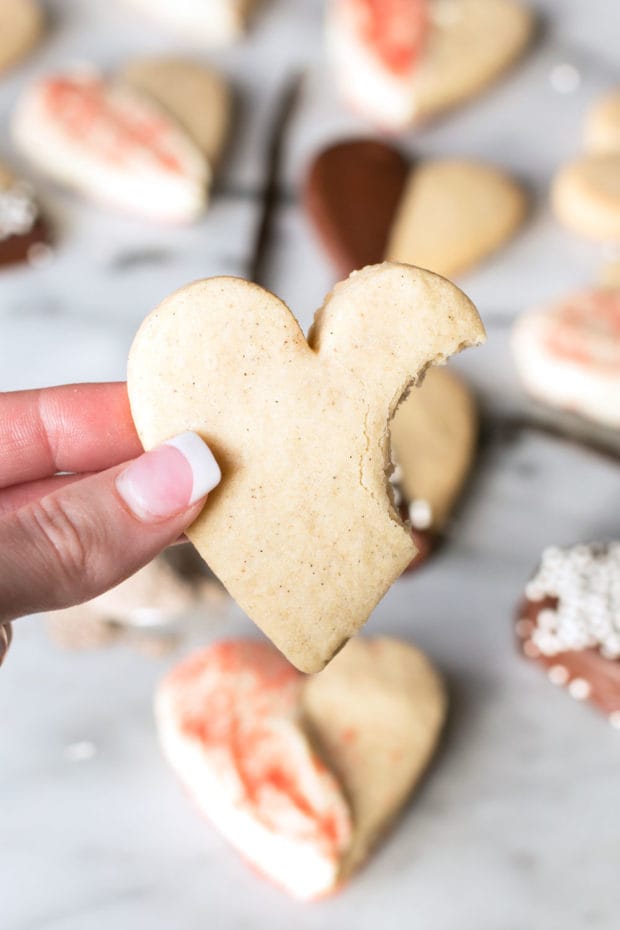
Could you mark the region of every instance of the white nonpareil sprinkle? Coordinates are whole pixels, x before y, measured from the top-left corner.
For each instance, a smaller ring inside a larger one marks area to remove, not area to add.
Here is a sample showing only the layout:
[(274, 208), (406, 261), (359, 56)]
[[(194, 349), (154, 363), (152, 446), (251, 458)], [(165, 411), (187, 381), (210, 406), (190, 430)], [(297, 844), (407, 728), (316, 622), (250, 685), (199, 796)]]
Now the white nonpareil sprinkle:
[(578, 651), (597, 647), (605, 658), (620, 659), (620, 542), (613, 542), (608, 544), (597, 543), (580, 545), (567, 549), (551, 547), (544, 551), (538, 571), (526, 587), (526, 598), (537, 603), (548, 597), (558, 599), (557, 607), (544, 609), (538, 616), (536, 628), (532, 634), (532, 640), (543, 655), (553, 655), (566, 651)]
[(38, 210), (29, 185), (19, 182), (4, 190), (0, 191), (0, 242), (14, 235), (24, 235), (30, 232), (38, 216)]
[(416, 529), (425, 530), (431, 527), (433, 518), (432, 508), (429, 502), (423, 499), (417, 499), (409, 503), (408, 514), (411, 525)]

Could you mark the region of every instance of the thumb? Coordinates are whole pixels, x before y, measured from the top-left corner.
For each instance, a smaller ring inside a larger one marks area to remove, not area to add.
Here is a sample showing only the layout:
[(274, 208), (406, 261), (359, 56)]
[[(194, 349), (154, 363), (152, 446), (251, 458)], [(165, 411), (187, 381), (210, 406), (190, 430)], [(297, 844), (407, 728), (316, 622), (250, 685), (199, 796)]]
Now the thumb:
[(173, 542), (199, 515), (207, 493), (220, 482), (220, 470), (209, 448), (196, 433), (186, 432), (128, 463), (80, 480), (24, 506), (0, 519), (0, 623), (24, 614), (70, 606), (92, 598), (122, 581), (147, 563), (160, 551)]

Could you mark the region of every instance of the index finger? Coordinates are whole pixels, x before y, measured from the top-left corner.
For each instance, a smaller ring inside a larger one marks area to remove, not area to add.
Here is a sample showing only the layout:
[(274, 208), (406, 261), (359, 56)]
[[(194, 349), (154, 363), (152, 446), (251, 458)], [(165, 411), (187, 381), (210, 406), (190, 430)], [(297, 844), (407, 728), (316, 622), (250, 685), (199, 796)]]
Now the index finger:
[(6, 487), (19, 483), (33, 481), (62, 472), (76, 473), (98, 471), (134, 458), (143, 451), (132, 420), (125, 382), (114, 383), (82, 384), (0, 394), (0, 487)]

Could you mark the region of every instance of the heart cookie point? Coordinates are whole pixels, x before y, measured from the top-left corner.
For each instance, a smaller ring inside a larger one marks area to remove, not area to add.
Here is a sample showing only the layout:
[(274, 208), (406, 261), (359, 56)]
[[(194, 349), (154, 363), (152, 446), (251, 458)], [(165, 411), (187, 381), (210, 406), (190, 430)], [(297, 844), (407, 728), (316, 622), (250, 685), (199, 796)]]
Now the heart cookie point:
[(414, 544), (388, 497), (389, 421), (404, 394), (428, 365), (484, 340), (484, 330), (474, 306), (454, 285), (426, 271), (388, 263), (360, 270), (337, 286), (317, 315), (307, 342), (289, 309), (273, 295), (241, 279), (217, 278), (192, 284), (168, 298), (142, 325), (129, 355), (128, 382), (132, 414), (146, 449), (188, 429), (197, 432), (208, 442), (222, 468), (223, 481), (187, 535), (242, 608), (300, 671), (319, 671), (347, 638), (355, 633), (415, 554)]

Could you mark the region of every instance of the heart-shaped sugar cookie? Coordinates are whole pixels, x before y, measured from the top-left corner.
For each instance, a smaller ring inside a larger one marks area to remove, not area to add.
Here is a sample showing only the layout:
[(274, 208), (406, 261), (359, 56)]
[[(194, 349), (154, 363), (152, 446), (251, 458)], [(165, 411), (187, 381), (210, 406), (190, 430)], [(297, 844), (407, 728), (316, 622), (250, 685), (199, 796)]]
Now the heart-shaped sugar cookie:
[(430, 273), (406, 266), (387, 264), (365, 268), (337, 286), (316, 317), (307, 342), (289, 309), (277, 297), (242, 279), (216, 278), (190, 285), (168, 298), (144, 321), (130, 352), (127, 383), (132, 411), (141, 440), (147, 449), (185, 430), (197, 431), (212, 446), (224, 479), (187, 535), (238, 603), (300, 670), (317, 672), (358, 629), (416, 552), (386, 490), (389, 468), (389, 421), (402, 397), (425, 367), (485, 338), (475, 307), (454, 285)]
[(571, 295), (547, 307), (523, 313), (516, 322), (512, 334), (512, 349), (517, 370), (526, 389), (534, 397), (552, 406), (572, 411), (614, 429), (620, 428), (620, 287), (594, 289)]
[(527, 198), (522, 188), (506, 173), (493, 166), (466, 160), (433, 160), (410, 167), (396, 149), (381, 142), (361, 139), (336, 143), (320, 153), (310, 167), (305, 184), (304, 201), (311, 221), (341, 274), (384, 259), (412, 264), (449, 276), (465, 271), (495, 251), (511, 238), (523, 222), (527, 211)]
[(15, 110), (12, 127), (15, 142), (30, 161), (54, 179), (100, 203), (127, 212), (169, 222), (189, 222), (204, 210), (210, 169), (206, 159), (177, 123), (149, 97), (126, 86), (106, 83), (94, 73), (61, 73), (39, 81), (22, 95)]
[(412, 645), (388, 639), (370, 640), (353, 639), (323, 674), (308, 679), (298, 673), (269, 644), (238, 640), (218, 643), (182, 661), (163, 681), (156, 696), (156, 715), (163, 751), (197, 805), (253, 866), (289, 893), (309, 900), (335, 891), (363, 861), (408, 798), (433, 754), (444, 721), (446, 701), (442, 683), (429, 662)]
[(503, 74), (525, 49), (533, 33), (534, 19), (529, 9), (512, 0), (362, 0), (329, 0), (328, 41), (342, 97), (358, 112), (385, 129), (399, 132), (411, 124), (439, 113), (473, 97)]

